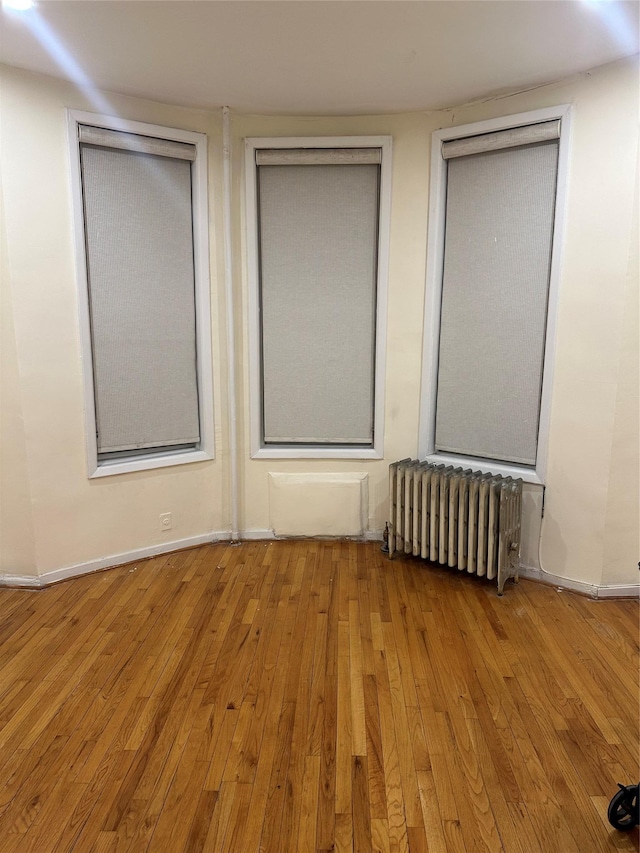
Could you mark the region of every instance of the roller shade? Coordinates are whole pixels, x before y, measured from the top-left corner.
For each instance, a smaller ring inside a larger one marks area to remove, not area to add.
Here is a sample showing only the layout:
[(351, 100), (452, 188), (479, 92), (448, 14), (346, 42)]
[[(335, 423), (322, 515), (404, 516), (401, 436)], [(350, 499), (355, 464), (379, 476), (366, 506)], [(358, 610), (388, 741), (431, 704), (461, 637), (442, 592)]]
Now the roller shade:
[(447, 159), (515, 147), (530, 145), (536, 143), (558, 140), (560, 136), (560, 120), (547, 122), (519, 127), (497, 132), (462, 138), (442, 143), (442, 157)]
[(196, 157), (196, 146), (192, 144), (106, 129), (87, 125), (79, 125), (78, 130), (79, 140), (81, 144), (112, 148), (140, 153), (185, 160), (194, 161)]
[(256, 151), (256, 162), (257, 166), (274, 165), (313, 165), (348, 164), (380, 164), (382, 160), (382, 152), (379, 148), (309, 149), (300, 148), (296, 149), (261, 149)]
[(196, 367), (194, 274), (191, 193), (191, 165), (188, 160), (152, 155), (140, 157), (137, 151), (81, 144), (81, 162), (94, 375), (98, 454), (198, 443), (200, 437)]
[(332, 444), (353, 444), (370, 446), (373, 442), (373, 409), (378, 219), (380, 166), (373, 164), (345, 164), (328, 163), (313, 165), (261, 165), (258, 169), (261, 322), (262, 329), (263, 440), (267, 443)]
[(532, 465), (536, 458), (557, 172), (558, 145), (557, 141), (454, 158), (448, 161), (447, 201), (436, 418), (436, 450)]

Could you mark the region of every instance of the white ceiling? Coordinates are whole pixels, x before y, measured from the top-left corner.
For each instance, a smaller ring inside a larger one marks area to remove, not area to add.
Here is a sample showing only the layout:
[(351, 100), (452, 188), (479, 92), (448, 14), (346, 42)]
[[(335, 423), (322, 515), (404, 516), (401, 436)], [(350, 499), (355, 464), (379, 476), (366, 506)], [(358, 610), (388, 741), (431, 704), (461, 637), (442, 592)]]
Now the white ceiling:
[(358, 114), (436, 109), (456, 105), (487, 95), (536, 86), (639, 52), (639, 3), (608, 0), (444, 0), (424, 3), (419, 0), (283, 0), (228, 0), (159, 0), (43, 0), (26, 14), (3, 10), (1, 19), (0, 58), (5, 63), (79, 81), (102, 89), (185, 106), (214, 107), (225, 105), (247, 113)]

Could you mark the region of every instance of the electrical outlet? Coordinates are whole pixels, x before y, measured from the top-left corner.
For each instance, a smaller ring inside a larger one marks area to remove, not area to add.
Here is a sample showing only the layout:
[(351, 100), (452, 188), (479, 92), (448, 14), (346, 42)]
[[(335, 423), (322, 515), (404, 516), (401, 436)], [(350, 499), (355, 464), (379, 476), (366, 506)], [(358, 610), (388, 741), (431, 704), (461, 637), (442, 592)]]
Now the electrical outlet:
[(172, 512), (166, 512), (159, 515), (160, 522), (160, 526), (162, 531), (167, 531), (172, 529)]

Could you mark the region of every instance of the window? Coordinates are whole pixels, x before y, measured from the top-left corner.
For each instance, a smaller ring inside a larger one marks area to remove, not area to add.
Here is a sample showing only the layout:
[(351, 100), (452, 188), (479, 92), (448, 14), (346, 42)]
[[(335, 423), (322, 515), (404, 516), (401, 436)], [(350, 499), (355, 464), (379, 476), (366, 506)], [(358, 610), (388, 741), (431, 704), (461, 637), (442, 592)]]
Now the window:
[(87, 441), (90, 477), (212, 458), (212, 419), (206, 209), (206, 141), (203, 135), (72, 112), (70, 116), (73, 144), (73, 164), (85, 372)]
[(247, 207), (251, 285), (252, 456), (257, 457), (321, 457), (378, 458), (382, 456), (384, 341), (389, 204), (389, 179), (390, 139), (369, 137), (329, 139), (247, 139)]
[(429, 272), (427, 304), (421, 433), (422, 455), (437, 461), (519, 476), (531, 482), (543, 482), (549, 403), (561, 203), (565, 152), (566, 110), (562, 108), (436, 132), (433, 137)]

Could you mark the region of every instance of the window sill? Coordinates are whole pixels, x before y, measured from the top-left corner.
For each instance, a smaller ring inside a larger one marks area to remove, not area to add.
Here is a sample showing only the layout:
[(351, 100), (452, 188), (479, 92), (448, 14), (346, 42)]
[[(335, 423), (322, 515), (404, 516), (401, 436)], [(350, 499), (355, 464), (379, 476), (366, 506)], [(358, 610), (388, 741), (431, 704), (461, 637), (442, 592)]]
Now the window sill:
[(513, 463), (495, 462), (491, 460), (474, 457), (466, 457), (443, 453), (430, 453), (425, 456), (425, 461), (435, 464), (443, 464), (449, 466), (460, 467), (465, 469), (470, 468), (475, 471), (479, 471), (505, 477), (509, 476), (515, 479), (521, 479), (526, 483), (545, 485), (540, 473), (534, 468), (518, 465)]
[(213, 454), (203, 450), (176, 452), (165, 455), (157, 455), (139, 456), (129, 460), (118, 459), (113, 461), (105, 461), (92, 466), (94, 470), (89, 474), (90, 479), (112, 476), (125, 473), (169, 467), (211, 460), (214, 458)]
[(383, 459), (383, 454), (375, 448), (321, 447), (277, 446), (279, 447), (262, 447), (252, 452), (251, 459), (345, 459), (376, 460)]

